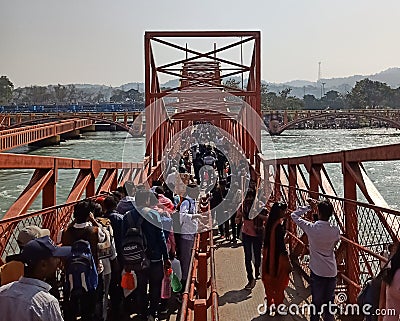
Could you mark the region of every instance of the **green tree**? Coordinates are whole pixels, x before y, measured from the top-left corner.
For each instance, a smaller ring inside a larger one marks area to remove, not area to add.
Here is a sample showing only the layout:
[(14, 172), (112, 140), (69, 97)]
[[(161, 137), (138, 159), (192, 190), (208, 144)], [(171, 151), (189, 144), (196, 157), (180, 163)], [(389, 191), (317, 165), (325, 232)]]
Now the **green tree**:
[(266, 94), (266, 98), (265, 98), (268, 104), (268, 109), (273, 109), (271, 110), (278, 109), (279, 109), (279, 100), (277, 94), (274, 92), (269, 92), (267, 93)]
[(316, 99), (317, 98), (313, 95), (311, 94), (305, 94), (303, 98), (304, 108), (307, 109), (319, 109), (321, 108), (321, 104), (320, 100)]
[(372, 81), (367, 78), (360, 81), (358, 81), (350, 93), (346, 97), (349, 103), (352, 108), (364, 108), (368, 107), (373, 108), (381, 106), (381, 107), (388, 106), (392, 100), (394, 95), (394, 91), (385, 83), (382, 83), (378, 81)]
[(54, 96), (56, 103), (62, 104), (67, 102), (66, 99), (68, 95), (68, 90), (65, 86), (58, 84), (58, 85), (54, 87)]
[(112, 94), (110, 98), (110, 102), (121, 103), (137, 101), (140, 102), (144, 100), (144, 95), (137, 90), (135, 89), (131, 89), (127, 91), (125, 91), (118, 89), (112, 90)]
[(286, 100), (289, 96), (292, 89), (290, 88), (287, 88), (283, 89), (283, 90), (279, 92), (279, 96), (284, 100)]
[(304, 102), (300, 99), (294, 96), (290, 96), (291, 90), (293, 89), (289, 88), (286, 88), (279, 92), (279, 96), (276, 97), (276, 109), (289, 109), (293, 110), (298, 109), (302, 109), (304, 106)]
[(76, 87), (74, 84), (69, 84), (71, 85), (67, 85), (67, 91), (68, 99), (68, 103), (77, 103), (78, 97), (78, 95)]
[(261, 108), (264, 112), (264, 110), (268, 110), (269, 108), (270, 103), (268, 95), (268, 85), (264, 83), (262, 83), (261, 86)]
[(32, 86), (27, 88), (27, 94), (29, 103), (34, 104), (43, 104), (48, 102), (51, 95), (48, 91), (47, 87), (41, 86)]
[(0, 103), (3, 104), (9, 104), (12, 98), (12, 95), (14, 87), (13, 83), (11, 82), (7, 76), (1, 76), (0, 79)]
[(321, 98), (321, 102), (320, 104), (321, 108), (326, 108), (328, 107), (334, 109), (341, 109), (345, 107), (345, 102), (342, 96), (339, 92), (334, 90), (331, 90), (326, 93), (324, 97)]

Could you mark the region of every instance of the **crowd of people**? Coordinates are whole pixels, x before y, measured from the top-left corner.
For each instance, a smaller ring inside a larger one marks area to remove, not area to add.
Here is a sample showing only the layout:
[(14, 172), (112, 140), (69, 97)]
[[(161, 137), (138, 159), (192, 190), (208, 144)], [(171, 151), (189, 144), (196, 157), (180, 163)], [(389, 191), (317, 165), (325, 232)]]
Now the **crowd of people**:
[[(74, 207), (72, 220), (65, 229), (59, 232), (54, 243), (50, 237), (50, 231), (33, 225), (21, 228), (17, 240), (21, 253), (8, 256), (4, 265), (0, 267), (0, 320), (71, 320), (95, 321), (120, 320), (135, 313), (140, 320), (154, 321), (171, 310), (169, 302), (173, 299), (179, 302), (189, 275), (192, 250), (196, 233), (206, 229), (214, 229), (221, 241), (237, 246), (239, 241), (243, 247), (247, 282), (244, 288), (251, 292), (259, 278), (263, 281), (267, 310), (273, 314), (277, 306), (283, 303), (292, 268), (285, 240), (287, 220), (291, 218), (309, 239), (312, 302), (317, 309), (310, 320), (335, 320), (330, 311), (321, 311), (321, 307), (334, 300), (337, 270), (334, 249), (340, 238), (340, 230), (329, 222), (334, 210), (331, 202), (310, 199), (308, 206), (299, 207), (289, 215), (287, 204), (280, 202), (269, 204), (267, 199), (259, 192), (246, 162), (240, 161), (223, 136), (208, 127), (192, 131), (192, 136), (180, 142), (184, 152), (168, 158), (163, 181), (153, 181), (150, 189), (127, 182), (112, 192), (105, 192), (95, 199), (79, 201)], [(387, 305), (398, 310), (400, 279), (400, 249), (394, 251), (386, 280)], [(211, 220), (200, 212), (202, 202), (210, 202)], [(301, 216), (311, 211), (318, 214), (314, 222)], [(214, 137), (214, 143), (206, 143), (210, 136)], [(171, 287), (176, 294), (171, 296)]]
[[(142, 320), (156, 320), (166, 305), (161, 296), (161, 286), (166, 271), (170, 269), (173, 261), (178, 261), (174, 272), (184, 283), (188, 273), (192, 243), (190, 242), (197, 231), (195, 220), (200, 217), (185, 204), (190, 201), (189, 197), (198, 198), (191, 193), (182, 203), (180, 211), (182, 228), (185, 231), (178, 245), (172, 231), (173, 219), (176, 203), (164, 196), (163, 186), (156, 186), (153, 192), (138, 185), (135, 191), (127, 191), (133, 185), (128, 183), (111, 193), (106, 193), (94, 200), (86, 200), (79, 202), (74, 206), (73, 219), (66, 229), (62, 230), (57, 237), (57, 247), (50, 238), (50, 231), (36, 226), (28, 226), (19, 231), (18, 242), (22, 253), (7, 257), (7, 262), (1, 269), (0, 305), (2, 306), (0, 320), (15, 320), (15, 307), (19, 306), (25, 315), (17, 320), (94, 320), (120, 320), (126, 315), (137, 314)], [(131, 238), (136, 236), (145, 241), (144, 253), (147, 266), (134, 267), (135, 257), (130, 262), (128, 254), (138, 254), (128, 247), (136, 244)], [(128, 291), (122, 287), (124, 275), (135, 274), (135, 284)], [(175, 258), (179, 251), (182, 264)], [(85, 271), (85, 264), (89, 264), (89, 269)], [(185, 236), (190, 244), (185, 244)], [(61, 273), (56, 274), (57, 267)], [(135, 234), (138, 228), (141, 232)]]

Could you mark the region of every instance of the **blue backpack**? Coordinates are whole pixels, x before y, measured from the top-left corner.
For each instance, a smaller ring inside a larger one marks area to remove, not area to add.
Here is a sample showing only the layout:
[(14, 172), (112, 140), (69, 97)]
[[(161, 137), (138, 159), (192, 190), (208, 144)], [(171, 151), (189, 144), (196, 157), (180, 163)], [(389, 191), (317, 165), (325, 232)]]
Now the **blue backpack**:
[(91, 251), (89, 242), (81, 239), (74, 242), (71, 247), (71, 253), (66, 262), (66, 289), (69, 296), (79, 296), (86, 292), (90, 292), (96, 290), (98, 283), (98, 276), (96, 266)]

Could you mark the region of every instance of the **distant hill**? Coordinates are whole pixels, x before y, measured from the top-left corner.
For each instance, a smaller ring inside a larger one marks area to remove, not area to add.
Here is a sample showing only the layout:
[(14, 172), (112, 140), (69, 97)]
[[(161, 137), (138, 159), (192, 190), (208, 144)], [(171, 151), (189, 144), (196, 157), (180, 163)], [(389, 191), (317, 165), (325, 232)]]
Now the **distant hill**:
[(325, 93), (331, 90), (335, 90), (341, 93), (345, 93), (353, 88), (357, 81), (367, 78), (371, 80), (377, 81), (385, 83), (393, 88), (397, 88), (400, 87), (400, 68), (390, 68), (384, 71), (370, 75), (355, 75), (347, 77), (326, 79), (321, 79), (320, 83), (303, 80), (295, 80), (283, 83), (268, 83), (269, 91), (278, 92), (287, 87), (292, 88), (291, 94), (297, 97), (303, 97), (304, 93), (313, 95), (317, 97), (321, 97), (322, 82), (324, 85)]
[[(268, 85), (268, 90), (277, 93), (288, 87), (292, 89), (291, 95), (301, 98), (306, 94), (311, 94), (318, 98), (321, 96), (322, 86), (321, 82), (325, 83), (324, 88), (325, 93), (331, 90), (334, 90), (344, 94), (353, 88), (357, 81), (367, 78), (375, 81), (379, 81), (387, 84), (393, 88), (397, 88), (400, 87), (400, 68), (390, 68), (384, 71), (370, 75), (355, 75), (347, 77), (325, 79), (321, 79), (320, 83), (303, 80), (294, 80), (283, 83), (273, 83), (262, 80), (264, 81), (262, 82)], [(176, 80), (172, 80), (160, 85), (164, 87), (175, 87), (179, 84)], [(241, 77), (232, 77), (238, 82), (240, 87)], [(244, 81), (244, 87), (248, 83), (246, 78)]]
[[(262, 82), (268, 85), (268, 90), (274, 92), (278, 93), (286, 88), (292, 88), (291, 95), (301, 98), (306, 94), (311, 94), (318, 98), (321, 97), (322, 81), (324, 84), (325, 93), (331, 90), (335, 90), (340, 93), (344, 94), (352, 89), (357, 81), (367, 78), (376, 81), (384, 82), (393, 88), (397, 88), (400, 87), (400, 68), (395, 67), (372, 75), (355, 75), (347, 77), (325, 79), (321, 79), (321, 83), (319, 83), (303, 80), (294, 80), (282, 83), (273, 83), (262, 80)], [(106, 99), (110, 97), (113, 89), (120, 89), (126, 91), (133, 89), (144, 92), (144, 82), (132, 82), (116, 87), (112, 87), (103, 85), (83, 84), (75, 84), (75, 88), (86, 90), (92, 93), (102, 91)], [(161, 87), (178, 87), (178, 80), (174, 79), (161, 84)], [(241, 77), (231, 77), (239, 82), (240, 87)], [(248, 83), (246, 78), (244, 81), (244, 87)]]
[(140, 92), (144, 92), (144, 83), (142, 82), (132, 82), (134, 83), (129, 83), (122, 85), (119, 87), (117, 88), (126, 91), (131, 90), (129, 89), (134, 89), (139, 91)]
[(400, 87), (400, 68), (390, 68), (386, 70), (375, 74), (369, 75), (356, 75), (348, 77), (343, 78), (321, 79), (321, 81), (325, 82), (326, 86), (333, 87), (337, 87), (344, 84), (350, 85), (352, 88), (356, 82), (369, 77), (370, 80), (379, 81), (385, 83), (390, 86), (394, 88)]

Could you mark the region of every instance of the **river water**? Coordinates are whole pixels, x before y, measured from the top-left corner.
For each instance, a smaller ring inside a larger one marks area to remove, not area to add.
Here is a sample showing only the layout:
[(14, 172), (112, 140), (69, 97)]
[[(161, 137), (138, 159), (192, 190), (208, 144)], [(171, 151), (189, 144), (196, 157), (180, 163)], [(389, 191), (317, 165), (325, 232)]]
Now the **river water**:
[[(375, 146), (400, 143), (400, 131), (393, 129), (365, 129), (305, 130), (286, 130), (279, 136), (272, 136), (272, 140), (277, 158), (300, 156)], [(127, 139), (134, 151), (129, 153), (129, 160), (135, 162), (143, 160), (145, 138), (129, 138), (125, 132), (89, 132), (83, 134), (81, 139), (63, 142), (58, 146), (54, 146), (35, 149), (26, 146), (15, 149), (9, 152), (22, 154), (95, 159), (113, 161), (122, 161), (124, 147)], [(390, 207), (396, 209), (400, 209), (400, 161), (394, 162), (373, 162), (364, 164), (369, 176)], [(0, 170), (0, 217), (2, 217), (26, 186), (33, 172), (32, 170)], [(78, 170), (60, 170), (57, 186), (57, 204), (64, 203), (77, 175)], [(340, 166), (328, 166), (328, 171), (332, 180), (336, 182), (337, 192), (341, 196), (342, 188)], [(267, 133), (264, 133), (262, 143), (265, 149), (268, 144)], [(30, 209), (39, 209), (41, 204), (39, 199), (32, 205)]]

